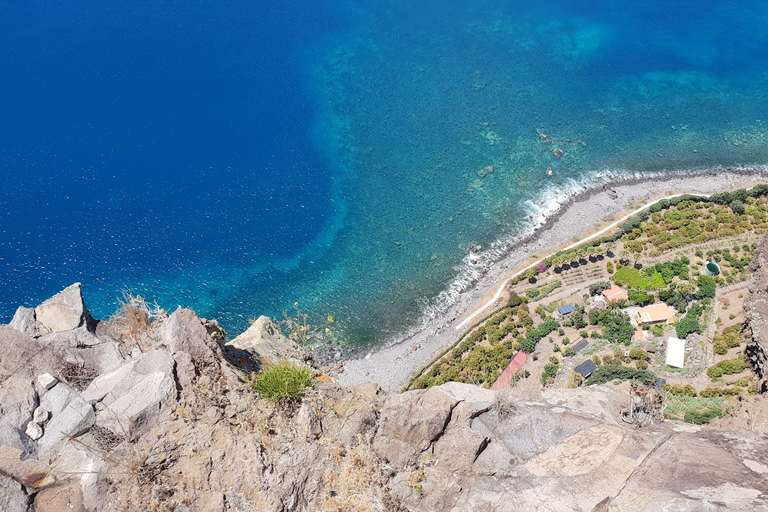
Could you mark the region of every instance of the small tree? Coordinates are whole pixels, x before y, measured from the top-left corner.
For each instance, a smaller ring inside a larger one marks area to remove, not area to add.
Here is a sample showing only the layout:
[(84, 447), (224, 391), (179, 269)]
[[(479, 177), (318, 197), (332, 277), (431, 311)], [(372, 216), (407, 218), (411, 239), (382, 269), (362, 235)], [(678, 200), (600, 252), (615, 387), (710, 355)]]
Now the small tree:
[(730, 203), (730, 207), (734, 214), (739, 215), (743, 215), (745, 212), (745, 207), (742, 201), (741, 201), (737, 199), (735, 200), (734, 200)]

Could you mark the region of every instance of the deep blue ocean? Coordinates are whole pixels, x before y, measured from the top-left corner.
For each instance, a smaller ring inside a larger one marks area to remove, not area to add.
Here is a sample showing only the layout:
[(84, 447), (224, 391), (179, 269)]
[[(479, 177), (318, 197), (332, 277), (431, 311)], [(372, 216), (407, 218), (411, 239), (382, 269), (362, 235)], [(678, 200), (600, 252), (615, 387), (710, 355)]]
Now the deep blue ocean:
[(33, 306), (73, 282), (82, 281), (88, 305), (97, 318), (112, 314), (124, 289), (170, 310), (181, 304), (220, 321), (233, 335), (247, 328), (249, 318), (264, 314), (278, 318), (296, 302), (320, 324), (332, 313), (338, 333), (352, 343), (376, 341), (416, 323), (424, 310), (450, 298), (444, 291), (468, 278), (467, 256), (471, 248), (518, 235), (571, 192), (608, 174), (668, 171), (715, 166), (768, 164), (768, 2), (705, 1), (583, 2), (336, 0), (321, 2), (194, 2), (158, 1), (0, 2), (0, 278), (0, 323), (9, 321), (18, 305)]

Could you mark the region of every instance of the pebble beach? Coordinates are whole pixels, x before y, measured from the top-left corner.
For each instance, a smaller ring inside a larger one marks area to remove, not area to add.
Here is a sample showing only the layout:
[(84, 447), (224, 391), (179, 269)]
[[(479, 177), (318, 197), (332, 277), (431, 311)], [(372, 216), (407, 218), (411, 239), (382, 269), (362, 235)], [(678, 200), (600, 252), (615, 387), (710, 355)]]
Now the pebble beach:
[[(441, 351), (455, 342), (464, 330), (499, 306), (484, 307), (509, 277), (539, 259), (597, 231), (648, 202), (667, 196), (684, 193), (709, 194), (747, 187), (766, 181), (768, 172), (760, 167), (739, 169), (717, 169), (667, 175), (654, 175), (620, 180), (585, 189), (568, 200), (540, 227), (527, 237), (528, 241), (516, 244), (504, 255), (486, 269), (470, 289), (463, 292), (458, 300), (439, 314), (423, 319), (421, 324), (367, 352), (355, 354), (354, 358), (345, 360), (343, 370), (337, 378), (342, 385), (374, 381), (387, 391), (401, 390), (412, 377)], [(485, 309), (471, 322), (464, 321), (479, 309)]]

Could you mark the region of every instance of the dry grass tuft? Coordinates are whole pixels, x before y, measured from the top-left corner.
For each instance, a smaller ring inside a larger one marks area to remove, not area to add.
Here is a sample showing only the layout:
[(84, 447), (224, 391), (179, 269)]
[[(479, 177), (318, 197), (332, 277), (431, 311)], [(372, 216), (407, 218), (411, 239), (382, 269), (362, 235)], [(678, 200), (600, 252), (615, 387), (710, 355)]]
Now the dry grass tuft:
[(118, 300), (120, 306), (108, 321), (117, 340), (123, 345), (129, 342), (134, 342), (143, 353), (147, 339), (154, 319), (165, 316), (165, 312), (156, 305), (150, 306), (141, 295), (134, 295), (126, 291), (122, 291), (122, 298)]
[(81, 364), (70, 362), (63, 362), (59, 368), (58, 377), (69, 384), (78, 391), (82, 391), (86, 389), (91, 382), (96, 378), (98, 374), (96, 370), (86, 367)]

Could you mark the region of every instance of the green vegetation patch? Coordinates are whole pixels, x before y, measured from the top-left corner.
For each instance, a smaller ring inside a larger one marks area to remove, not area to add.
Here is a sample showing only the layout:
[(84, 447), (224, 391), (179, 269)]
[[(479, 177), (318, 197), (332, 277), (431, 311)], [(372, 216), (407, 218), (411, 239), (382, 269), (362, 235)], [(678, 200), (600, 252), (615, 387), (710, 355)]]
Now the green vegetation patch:
[(618, 310), (612, 309), (600, 310), (594, 309), (589, 312), (589, 324), (603, 326), (603, 333), (602, 337), (612, 343), (621, 343), (626, 345), (630, 345), (635, 328), (631, 325), (628, 315)]
[(746, 363), (744, 354), (740, 354), (737, 358), (720, 361), (720, 362), (707, 369), (707, 374), (711, 379), (715, 379), (725, 375), (739, 374), (746, 369)]
[(722, 355), (726, 354), (729, 349), (732, 348), (739, 347), (742, 341), (741, 332), (742, 326), (741, 324), (737, 324), (724, 329), (722, 333), (714, 336), (713, 341), (713, 349), (715, 354)]
[(639, 290), (657, 290), (667, 287), (661, 273), (656, 271), (652, 268), (640, 270), (629, 266), (622, 266), (612, 275), (615, 283)]
[(608, 365), (599, 366), (586, 381), (587, 385), (594, 385), (616, 380), (629, 380), (634, 379), (645, 385), (650, 385), (655, 383), (656, 377), (653, 373), (647, 370), (641, 370), (612, 364)]
[(544, 286), (540, 288), (530, 289), (525, 292), (527, 298), (533, 301), (545, 299), (552, 291), (562, 286), (562, 281), (556, 280), (551, 283)]
[(550, 362), (545, 365), (540, 379), (543, 386), (548, 386), (555, 381), (554, 380), (560, 368), (560, 364), (558, 359), (554, 356), (550, 358)]
[(412, 384), (411, 389), (422, 389), (452, 381), (468, 383), (489, 387), (499, 376), (519, 348), (522, 337), (521, 330), (531, 327), (533, 323), (526, 304), (521, 302), (515, 307), (506, 307), (490, 316), (485, 322), (474, 330), (466, 333), (454, 347), (446, 353), (444, 357), (434, 363), (430, 369)]
[(672, 395), (667, 397), (665, 413), (665, 418), (675, 420), (684, 421), (688, 423), (699, 424), (705, 424), (715, 418), (721, 418), (724, 414), (724, 400), (722, 396), (706, 397), (698, 396)]
[(520, 349), (527, 353), (532, 353), (535, 349), (538, 342), (545, 336), (558, 329), (559, 325), (552, 317), (545, 319), (536, 329), (529, 331), (525, 339), (520, 344)]
[(701, 334), (703, 329), (699, 321), (699, 318), (704, 310), (699, 303), (693, 303), (684, 317), (675, 325), (677, 337), (684, 340), (689, 334), (694, 333)]
[(254, 391), (261, 397), (269, 401), (280, 403), (288, 403), (301, 401), (308, 388), (312, 387), (313, 375), (310, 370), (293, 365), (287, 362), (283, 362), (267, 368), (257, 375), (253, 387)]

